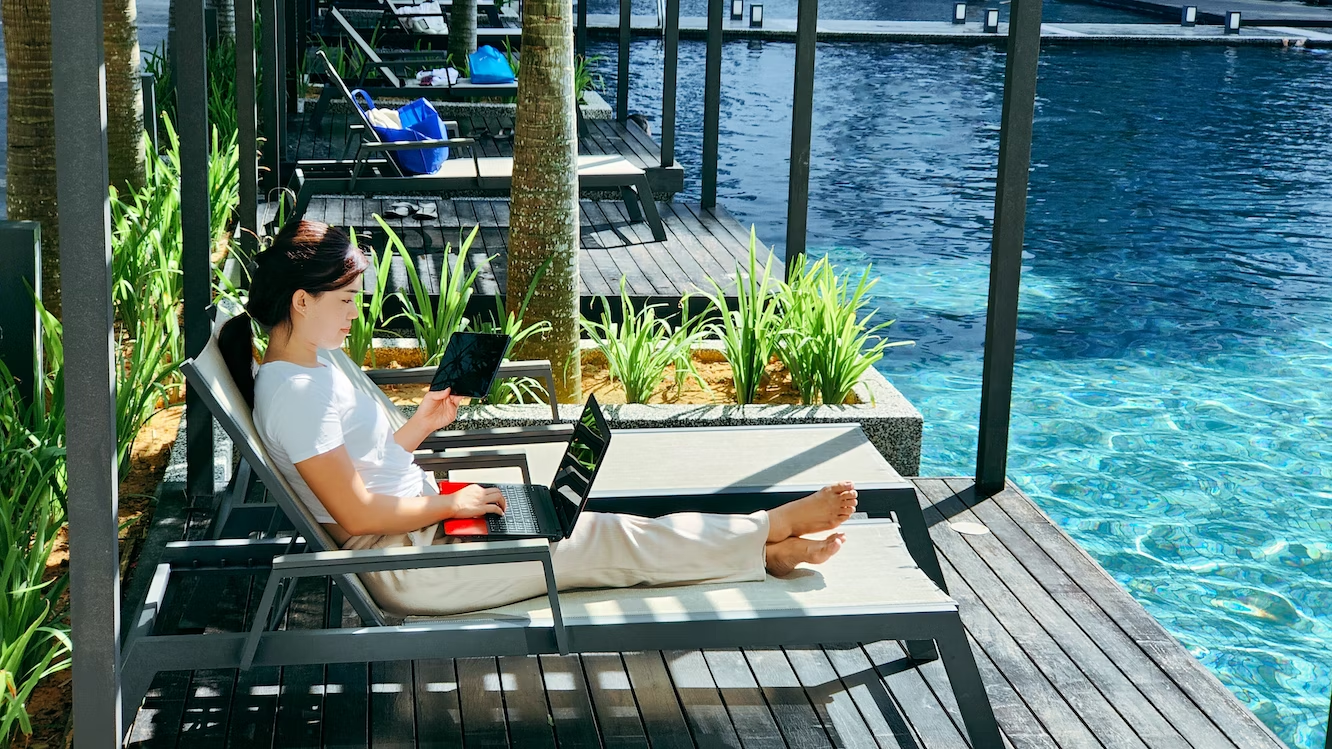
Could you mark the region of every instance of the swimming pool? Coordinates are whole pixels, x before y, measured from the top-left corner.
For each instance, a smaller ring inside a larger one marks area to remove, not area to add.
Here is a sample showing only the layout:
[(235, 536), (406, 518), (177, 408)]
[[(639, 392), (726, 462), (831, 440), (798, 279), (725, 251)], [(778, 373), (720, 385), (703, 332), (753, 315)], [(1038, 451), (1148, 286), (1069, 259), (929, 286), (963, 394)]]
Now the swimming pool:
[[(1332, 292), (1332, 55), (1303, 50), (1203, 47), (1065, 47), (1046, 50), (1040, 69), (1015, 388), (1010, 476), (1291, 746), (1321, 749), (1332, 673)], [(826, 44), (819, 46), (808, 245), (850, 269), (873, 263), (881, 277), (877, 295), (894, 337), (916, 340), (916, 347), (893, 349), (879, 368), (924, 412), (926, 426), (922, 473), (967, 476), (973, 472), (1003, 56), (991, 47)], [(793, 46), (738, 42), (725, 45), (720, 191), (722, 203), (771, 243), (784, 237)], [(698, 199), (702, 44), (682, 47), (679, 159), (687, 170), (687, 199)], [(635, 42), (633, 109), (658, 120), (661, 48), (655, 40)], [(596, 46), (613, 61), (612, 45)]]

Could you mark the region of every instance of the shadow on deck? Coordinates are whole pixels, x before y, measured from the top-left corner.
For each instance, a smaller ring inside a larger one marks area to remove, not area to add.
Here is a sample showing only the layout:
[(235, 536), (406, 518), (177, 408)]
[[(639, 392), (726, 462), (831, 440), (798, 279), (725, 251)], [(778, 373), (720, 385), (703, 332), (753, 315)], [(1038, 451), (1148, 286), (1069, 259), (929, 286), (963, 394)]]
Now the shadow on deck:
[[(564, 746), (893, 747), (929, 749), (967, 746), (942, 664), (911, 665), (895, 641), (782, 649), (616, 653), (570, 656), (438, 659), (169, 673), (160, 675), (131, 728), (130, 747), (370, 746), (421, 747), (459, 746), (544, 747)], [(1191, 747), (1195, 749), (1275, 749), (1282, 744), (1103, 570), (1024, 495), (1012, 486), (995, 497), (978, 501), (967, 479), (915, 479), (916, 488), (952, 594), (957, 599), (1006, 743), (1015, 749), (1082, 747)], [(219, 591), (216, 627), (242, 624), (258, 592), (251, 577), (236, 576)], [(325, 618), (325, 586), (306, 579), (287, 617), (286, 627), (318, 626)], [(982, 524), (988, 533), (963, 536), (950, 523)], [(206, 518), (194, 515), (184, 535), (197, 535)], [(154, 522), (173, 522), (169, 510)]]

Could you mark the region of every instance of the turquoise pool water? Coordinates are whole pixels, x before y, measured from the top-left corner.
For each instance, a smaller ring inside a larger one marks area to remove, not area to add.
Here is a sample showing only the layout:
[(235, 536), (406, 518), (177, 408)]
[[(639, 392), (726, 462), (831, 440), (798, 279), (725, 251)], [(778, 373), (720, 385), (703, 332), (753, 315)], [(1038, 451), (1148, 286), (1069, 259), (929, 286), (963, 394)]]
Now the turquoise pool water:
[[(1049, 49), (1042, 58), (1033, 160), (1013, 418), (1011, 476), (1291, 747), (1322, 749), (1332, 670), (1332, 175), (1332, 55), (1302, 50), (1143, 47)], [(880, 368), (925, 414), (924, 474), (969, 475), (973, 469), (1003, 57), (992, 49), (943, 46), (820, 45), (809, 244), (848, 269), (874, 263), (882, 314), (898, 320), (891, 334), (918, 344), (891, 352)], [(788, 44), (726, 45), (721, 188), (723, 203), (772, 243), (784, 236), (793, 47)], [(702, 48), (695, 43), (682, 50), (681, 161), (698, 196)], [(661, 49), (655, 41), (635, 44), (633, 107), (655, 118)]]

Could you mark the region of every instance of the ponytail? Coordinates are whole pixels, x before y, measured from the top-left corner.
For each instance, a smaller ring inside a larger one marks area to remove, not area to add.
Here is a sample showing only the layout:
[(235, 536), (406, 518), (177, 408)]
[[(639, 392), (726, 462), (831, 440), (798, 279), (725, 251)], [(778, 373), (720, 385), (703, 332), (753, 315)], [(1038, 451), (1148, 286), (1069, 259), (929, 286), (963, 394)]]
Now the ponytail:
[(278, 234), (270, 247), (255, 257), (245, 312), (228, 321), (218, 333), (218, 345), (231, 376), (250, 408), (254, 408), (254, 368), (252, 319), (266, 332), (291, 323), (291, 299), (298, 289), (317, 294), (341, 288), (355, 280), (364, 272), (368, 263), (364, 255), (341, 230), (318, 222), (298, 221), (287, 224)]
[(250, 408), (254, 408), (254, 390), (255, 386), (254, 371), (253, 338), (250, 314), (243, 312), (224, 324), (218, 335), (218, 346), (232, 379)]

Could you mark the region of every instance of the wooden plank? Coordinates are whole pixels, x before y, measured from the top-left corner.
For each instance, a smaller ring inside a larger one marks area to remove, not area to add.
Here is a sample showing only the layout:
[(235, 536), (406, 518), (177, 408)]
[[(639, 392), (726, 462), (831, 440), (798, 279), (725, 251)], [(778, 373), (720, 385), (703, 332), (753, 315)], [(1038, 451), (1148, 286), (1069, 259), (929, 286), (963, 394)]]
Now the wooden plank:
[(373, 222), (365, 212), (365, 199), (360, 196), (348, 196), (344, 202), (344, 215), (343, 219), (346, 226), (356, 228), (358, 237), (362, 235), (362, 228), (368, 226), (367, 221)]
[[(932, 508), (929, 512), (939, 519), (932, 527), (935, 543), (965, 579), (964, 586), (973, 591), (984, 591), (983, 601), (989, 613), (1024, 653), (1024, 657), (1038, 669), (1088, 727), (1093, 727), (1097, 739), (1107, 746), (1141, 749), (1147, 745), (1131, 723), (1149, 718), (1145, 710), (1121, 716), (1102, 692), (1096, 678), (1117, 670), (1109, 664), (1103, 673), (1087, 666), (1094, 654), (1101, 655), (1093, 642), (1083, 640), (1091, 652), (1079, 652), (1082, 663), (1076, 663), (1059, 645), (1064, 638), (1073, 639), (1082, 632), (1068, 621), (1069, 629), (1044, 630), (1027, 607), (1052, 608), (1054, 603), (1037, 588), (1030, 600), (1021, 600), (1008, 586), (1009, 577), (1019, 575), (1021, 571), (1001, 544), (986, 545), (985, 553), (974, 550), (961, 534), (951, 531), (937, 510)], [(927, 482), (918, 486), (932, 500), (944, 500), (952, 493), (943, 482)], [(972, 513), (965, 512), (952, 516), (959, 521), (978, 522)], [(1183, 741), (1176, 732), (1172, 741), (1159, 746), (1181, 746)], [(993, 542), (993, 538), (981, 537), (981, 542)], [(1161, 742), (1171, 737), (1161, 735)], [(1173, 732), (1167, 724), (1164, 730)]]
[(460, 658), (455, 663), (458, 677), (460, 705), (464, 732), (464, 744), (469, 747), (509, 747), (505, 721), (502, 693), (496, 658)]
[[(947, 496), (971, 496), (963, 500), (971, 509), (971, 520), (991, 528), (992, 534), (961, 537), (994, 572), (1106, 696), (1145, 743), (1151, 746), (1176, 747), (1199, 746), (1223, 747), (1229, 744), (1136, 647), (1089, 600), (1077, 585), (1067, 578), (993, 502), (975, 502), (974, 493), (959, 494), (954, 484), (949, 481)], [(1212, 728), (1189, 742), (1168, 718), (1175, 710), (1157, 711), (1173, 696), (1175, 709), (1196, 728)], [(1134, 684), (1133, 677), (1143, 678), (1144, 673), (1161, 676), (1143, 690)], [(1024, 544), (1023, 555), (1027, 563), (1041, 566), (1031, 571), (1017, 558), (1012, 546)], [(1065, 611), (1077, 597), (1083, 599), (1076, 614)], [(1040, 578), (1049, 575), (1048, 583)]]
[(184, 708), (177, 746), (193, 749), (211, 749), (224, 747), (232, 706), (232, 701), (238, 673), (236, 669), (196, 670), (192, 675)]
[(813, 749), (833, 746), (830, 737), (784, 653), (778, 649), (744, 650), (744, 656), (787, 744), (794, 749)]
[(462, 733), (461, 714), (458, 697), (458, 686), (454, 662), (450, 659), (416, 660), (413, 665), (417, 723), (418, 749), (451, 749), (462, 745)]
[(226, 747), (271, 747), (273, 743), (281, 676), (279, 668), (257, 667), (239, 673), (231, 708), (231, 716), (228, 728)]
[(324, 199), (324, 216), (323, 221), (328, 225), (345, 229), (344, 214), (344, 205), (346, 198), (335, 196), (330, 196)]
[[(728, 279), (734, 279), (737, 267), (747, 269), (749, 257), (747, 239), (742, 245), (727, 238), (729, 233), (717, 220), (706, 211), (697, 206), (683, 206), (696, 218), (699, 227), (696, 231), (704, 248), (716, 259), (719, 265), (729, 269), (726, 274)], [(774, 257), (772, 272), (774, 278), (779, 280), (784, 277), (783, 265), (780, 258)], [(768, 256), (767, 247), (758, 247), (756, 266), (760, 273)]]
[[(279, 746), (297, 749), (318, 749), (322, 742), (322, 728), (325, 669), (324, 665), (299, 665), (282, 668), (282, 683), (278, 701), (275, 742)], [(304, 578), (297, 581), (296, 592), (288, 609), (283, 629), (295, 630), (321, 627), (325, 618), (327, 580), (320, 578)]]
[(411, 661), (378, 661), (370, 663), (370, 702), (369, 707), (371, 746), (377, 749), (412, 749), (416, 748), (414, 684)]
[(739, 650), (703, 650), (704, 657), (738, 735), (747, 749), (785, 749), (786, 743), (772, 713), (749, 668), (747, 661)]
[(835, 746), (844, 747), (877, 747), (878, 744), (851, 696), (846, 690), (822, 650), (816, 648), (808, 649), (785, 648), (785, 653), (794, 672)]
[(176, 746), (185, 712), (186, 698), (189, 691), (191, 672), (165, 672), (155, 676), (134, 721), (129, 730), (126, 746), (136, 749), (172, 749)]
[(696, 745), (702, 747), (740, 747), (741, 743), (716, 687), (701, 651), (664, 651), (663, 656)]
[(653, 749), (688, 749), (693, 746), (689, 736), (689, 727), (682, 712), (661, 654), (657, 651), (624, 653), (622, 657), (636, 697), (647, 736)]
[(581, 253), (579, 265), (581, 279), (586, 290), (580, 293), (585, 296), (592, 295), (604, 295), (611, 296), (618, 293), (618, 271), (605, 249), (588, 249)]
[[(1106, 746), (1082, 719), (1070, 701), (1073, 697), (1062, 694), (1023, 650), (968, 584), (946, 549), (942, 549), (940, 560), (946, 575), (952, 597), (959, 602), (967, 628), (1001, 672), (1011, 682), (1028, 707), (1059, 745), (1101, 747)], [(939, 522), (939, 514), (927, 514), (927, 521)]]
[(540, 656), (539, 660), (545, 692), (558, 743), (561, 749), (599, 749), (601, 745), (594, 712), (587, 688), (581, 663), (577, 656)]
[(1191, 700), (1215, 724), (1237, 745), (1244, 748), (1281, 746), (1270, 731), (1168, 633), (1160, 623), (1149, 615), (1099, 565), (1026, 497), (1010, 489), (995, 496), (995, 502), (1071, 579), (1076, 580), (1089, 598), (1096, 603)]
[(369, 746), (369, 665), (365, 663), (340, 663), (328, 665), (325, 672), (324, 699), (325, 712), (323, 738), (325, 749), (352, 749)]
[(516, 747), (552, 748), (556, 746), (553, 730), (553, 719), (548, 707), (537, 656), (509, 656), (499, 658), (500, 683), (503, 690), (504, 703), (509, 735), (512, 745)]
[[(672, 274), (678, 277), (682, 272), (677, 264), (672, 260), (665, 243), (657, 242), (652, 238), (650, 229), (645, 224), (630, 224), (621, 203), (609, 202), (602, 205), (603, 211), (609, 220), (622, 223), (633, 235), (624, 250), (643, 276), (651, 286), (652, 292), (660, 296), (678, 296), (679, 292)], [(659, 259), (667, 263), (669, 270), (663, 268), (659, 263)]]
[(585, 654), (581, 658), (588, 688), (603, 742), (610, 746), (645, 747), (649, 745), (633, 694), (630, 680), (618, 653)]
[[(721, 247), (719, 242), (711, 235), (699, 220), (697, 215), (691, 212), (687, 206), (680, 204), (672, 204), (672, 211), (681, 218), (681, 226), (687, 229), (689, 239), (684, 246), (704, 270), (707, 278), (715, 280), (722, 288), (724, 293), (728, 296), (735, 294), (734, 285), (737, 276), (737, 266), (730, 252)], [(705, 280), (698, 284), (700, 288), (711, 289), (712, 285)]]
[(919, 698), (934, 698), (920, 680), (895, 685), (893, 692), (888, 691), (875, 666), (857, 644), (839, 646), (823, 646), (824, 654), (864, 719), (867, 727), (881, 746), (909, 745), (915, 741), (925, 746), (936, 745), (945, 746), (961, 741), (961, 735), (955, 730), (942, 709), (913, 716), (922, 719), (934, 718), (948, 729), (937, 733), (946, 740), (937, 744), (921, 738), (922, 734), (928, 736), (931, 726), (917, 729), (914, 733), (908, 725), (904, 710), (894, 696), (894, 692), (915, 687), (922, 693)]
[(676, 283), (677, 288), (687, 290), (692, 286), (705, 291), (711, 291), (712, 287), (706, 280), (716, 269), (710, 261), (706, 268), (689, 246), (694, 243), (692, 231), (684, 225), (683, 220), (676, 212), (678, 205), (670, 203), (659, 204), (661, 218), (670, 238), (669, 247), (671, 256), (683, 271), (683, 275)]
[(593, 242), (588, 246), (603, 249), (621, 245), (629, 241), (611, 224), (599, 201), (585, 201), (580, 204), (580, 215), (585, 223), (580, 223), (580, 232)]

